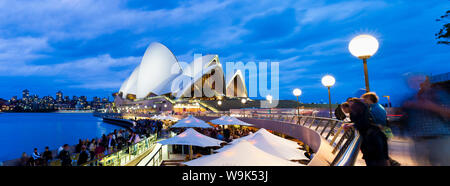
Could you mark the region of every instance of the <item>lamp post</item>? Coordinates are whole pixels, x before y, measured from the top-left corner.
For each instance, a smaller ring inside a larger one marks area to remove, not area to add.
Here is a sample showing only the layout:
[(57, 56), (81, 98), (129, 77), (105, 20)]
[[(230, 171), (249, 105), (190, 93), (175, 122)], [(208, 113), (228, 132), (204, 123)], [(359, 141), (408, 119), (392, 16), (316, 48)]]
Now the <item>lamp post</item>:
[[(244, 106), (247, 100), (244, 98), (243, 99), (242, 97), (241, 102)], [(245, 108), (242, 109), (244, 109), (243, 111), (243, 115), (245, 118)]]
[(348, 48), (351, 54), (356, 57), (363, 60), (365, 81), (366, 91), (366, 92), (370, 92), (369, 80), (368, 73), (367, 63), (367, 59), (374, 55), (377, 51), (379, 46), (379, 44), (376, 38), (370, 35), (363, 34), (355, 37), (350, 41)]
[(391, 107), (390, 96), (382, 96), (385, 97), (388, 99), (388, 105), (390, 109)]
[(299, 97), (302, 93), (302, 91), (298, 88), (297, 88), (293, 90), (294, 97), (295, 95), (297, 97), (297, 101), (298, 105), (296, 109), (297, 111), (297, 117), (299, 114), (299, 105), (300, 107)]
[[(270, 105), (272, 102), (273, 97), (269, 94), (269, 95), (266, 96), (266, 99), (269, 103)], [(271, 107), (269, 107), (269, 117), (271, 114)]]
[(334, 85), (335, 83), (335, 79), (334, 77), (330, 75), (327, 75), (323, 77), (321, 81), (323, 85), (327, 87), (328, 89), (329, 102), (329, 106), (330, 118), (332, 118), (332, 113), (331, 98), (330, 87)]

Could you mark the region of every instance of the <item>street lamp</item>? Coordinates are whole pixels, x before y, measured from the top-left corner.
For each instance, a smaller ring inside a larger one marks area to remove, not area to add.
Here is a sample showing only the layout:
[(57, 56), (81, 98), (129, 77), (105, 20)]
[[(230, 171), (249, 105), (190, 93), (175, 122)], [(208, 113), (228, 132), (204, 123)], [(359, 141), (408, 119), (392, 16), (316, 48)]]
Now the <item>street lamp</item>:
[[(269, 94), (269, 95), (266, 96), (266, 99), (269, 103), (270, 105), (272, 102), (273, 97)], [(271, 114), (271, 107), (269, 107), (269, 114)]]
[(244, 104), (245, 104), (247, 100), (244, 98), (242, 100), (241, 98), (241, 103)]
[(357, 36), (350, 41), (348, 48), (351, 54), (356, 57), (363, 60), (364, 70), (365, 80), (366, 92), (370, 92), (368, 73), (367, 64), (367, 59), (374, 55), (377, 51), (379, 46), (379, 44), (376, 38), (370, 35), (362, 34), (364, 35), (361, 35)]
[(334, 77), (330, 75), (327, 75), (323, 77), (321, 81), (323, 85), (327, 87), (328, 89), (329, 101), (330, 117), (331, 119), (332, 117), (332, 113), (331, 98), (330, 87), (334, 85), (335, 83), (335, 79)]
[(390, 96), (382, 96), (385, 97), (388, 99), (388, 107), (391, 108)]
[(297, 117), (299, 114), (299, 108), (300, 102), (299, 101), (299, 97), (302, 93), (302, 91), (298, 88), (297, 88), (293, 90), (293, 93), (295, 97), (296, 95), (298, 104), (297, 109)]

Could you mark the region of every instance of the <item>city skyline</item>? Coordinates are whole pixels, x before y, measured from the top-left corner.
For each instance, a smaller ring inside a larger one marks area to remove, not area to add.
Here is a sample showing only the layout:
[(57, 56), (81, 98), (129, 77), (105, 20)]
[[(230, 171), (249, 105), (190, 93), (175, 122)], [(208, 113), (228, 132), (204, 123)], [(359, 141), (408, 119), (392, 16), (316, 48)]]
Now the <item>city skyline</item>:
[[(449, 64), (439, 62), (450, 57), (447, 45), (438, 45), (434, 35), (442, 27), (442, 23), (434, 21), (445, 13), (448, 1), (409, 2), (405, 1), (358, 1), (336, 2), (314, 1), (292, 2), (274, 2), (262, 1), (257, 4), (249, 2), (235, 1), (203, 1), (159, 3), (148, 4), (143, 1), (128, 2), (124, 1), (45, 1), (38, 3), (46, 6), (36, 6), (36, 2), (11, 2), (1, 6), (3, 21), (0, 25), (0, 82), (5, 87), (0, 96), (6, 100), (26, 88), (32, 89), (39, 95), (52, 95), (59, 90), (63, 89), (76, 95), (97, 96), (106, 97), (119, 90), (120, 85), (140, 61), (146, 47), (151, 42), (160, 42), (171, 48), (179, 61), (190, 62), (195, 53), (220, 55), (222, 64), (229, 61), (255, 62), (266, 61), (280, 62), (280, 99), (297, 99), (292, 94), (293, 88), (301, 88), (303, 92), (301, 99), (305, 102), (327, 102), (327, 89), (321, 85), (320, 79), (323, 75), (330, 74), (336, 78), (336, 84), (332, 89), (332, 102), (340, 102), (364, 87), (362, 62), (350, 54), (347, 48), (348, 43), (354, 36), (365, 33), (374, 35), (380, 42), (379, 51), (368, 61), (371, 89), (381, 95), (390, 95), (392, 103), (398, 103), (408, 92), (405, 80), (405, 73), (422, 73), (428, 75), (434, 75), (448, 72)], [(24, 10), (22, 16), (13, 16), (15, 7)]]
[(51, 112), (59, 110), (93, 110), (109, 108), (111, 106), (110, 97), (101, 97), (95, 96), (89, 100), (87, 96), (80, 95), (80, 96), (75, 95), (71, 96), (64, 95), (61, 90), (57, 91), (54, 96), (50, 95), (39, 97), (39, 95), (30, 93), (28, 89), (22, 91), (21, 97), (20, 95), (13, 96), (9, 99), (0, 98), (0, 110), (7, 112)]

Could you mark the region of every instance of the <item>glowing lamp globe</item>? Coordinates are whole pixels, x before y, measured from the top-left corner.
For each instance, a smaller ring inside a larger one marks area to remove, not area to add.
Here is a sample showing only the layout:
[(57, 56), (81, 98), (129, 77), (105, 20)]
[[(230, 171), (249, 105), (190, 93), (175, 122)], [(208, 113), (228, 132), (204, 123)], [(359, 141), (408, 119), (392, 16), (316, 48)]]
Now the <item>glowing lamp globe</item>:
[(299, 89), (297, 88), (293, 90), (293, 94), (296, 96), (300, 96), (302, 93), (303, 92)]
[(348, 46), (349, 51), (352, 55), (361, 59), (365, 59), (369, 58), (374, 55), (377, 51), (379, 46), (379, 44), (376, 38), (370, 35), (363, 34), (365, 35), (360, 35), (353, 38), (350, 42)]
[(247, 100), (244, 98), (242, 100), (241, 98), (241, 103), (244, 104), (245, 104)]
[(333, 76), (327, 75), (323, 77), (321, 81), (324, 86), (329, 87), (333, 86), (335, 83), (335, 78)]
[(219, 106), (222, 105), (222, 101), (219, 100), (217, 103)]
[(267, 95), (266, 98), (267, 101), (272, 102), (273, 97), (271, 95)]

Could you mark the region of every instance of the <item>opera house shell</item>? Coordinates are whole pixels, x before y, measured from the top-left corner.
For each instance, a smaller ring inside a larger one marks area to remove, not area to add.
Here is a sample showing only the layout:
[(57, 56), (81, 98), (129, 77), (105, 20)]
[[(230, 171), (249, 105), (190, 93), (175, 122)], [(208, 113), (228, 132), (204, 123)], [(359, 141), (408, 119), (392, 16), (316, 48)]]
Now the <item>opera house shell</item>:
[[(196, 97), (194, 91), (202, 91), (202, 86), (208, 86), (214, 90), (214, 96), (210, 95), (206, 96), (202, 94), (200, 97), (216, 97), (220, 96), (231, 97), (247, 97), (247, 92), (244, 79), (240, 69), (233, 73), (235, 75), (225, 78), (221, 62), (219, 62), (218, 55), (207, 55), (195, 58), (191, 63), (187, 64), (183, 63), (179, 63), (174, 55), (167, 47), (160, 43), (151, 43), (146, 50), (140, 64), (134, 70), (128, 78), (122, 84), (119, 91), (116, 95), (116, 99), (120, 99), (128, 101), (141, 100), (151, 97), (160, 96), (164, 96), (173, 99), (179, 99), (183, 98)], [(223, 79), (220, 83), (208, 81), (212, 75)], [(221, 84), (224, 87), (214, 87)], [(199, 68), (202, 70), (194, 70)]]

